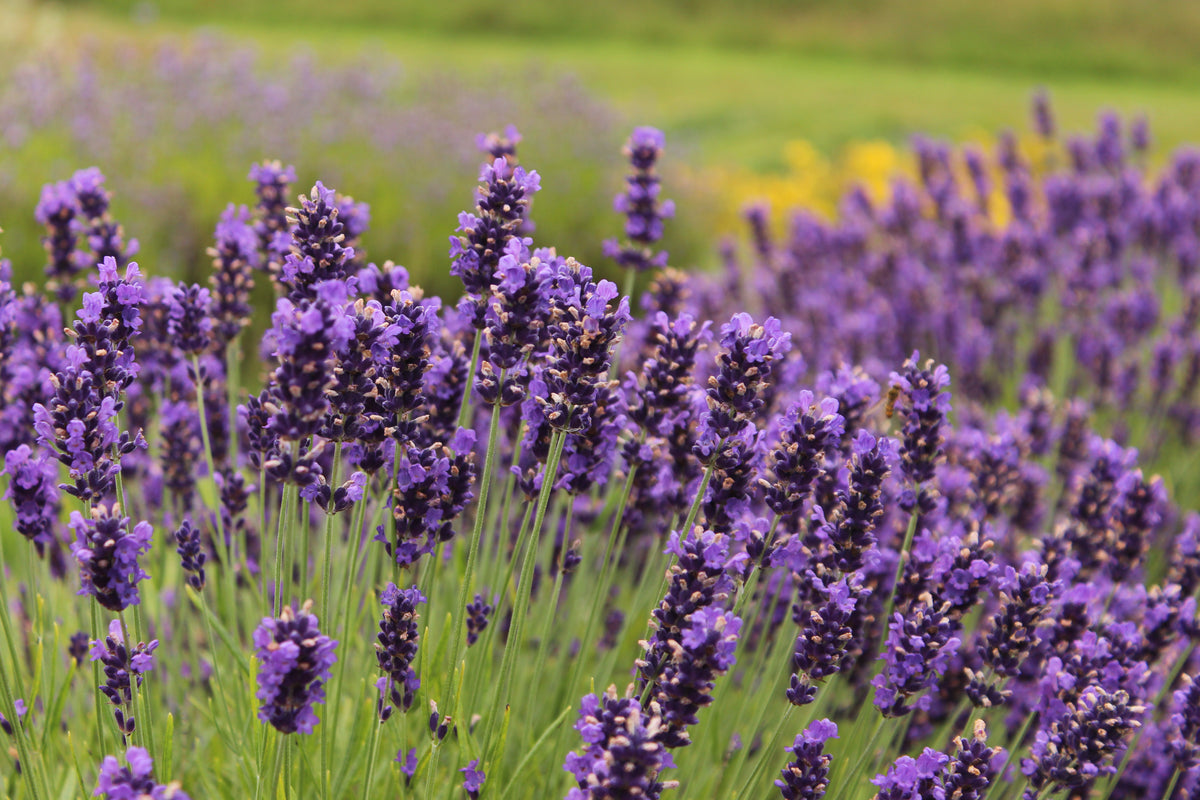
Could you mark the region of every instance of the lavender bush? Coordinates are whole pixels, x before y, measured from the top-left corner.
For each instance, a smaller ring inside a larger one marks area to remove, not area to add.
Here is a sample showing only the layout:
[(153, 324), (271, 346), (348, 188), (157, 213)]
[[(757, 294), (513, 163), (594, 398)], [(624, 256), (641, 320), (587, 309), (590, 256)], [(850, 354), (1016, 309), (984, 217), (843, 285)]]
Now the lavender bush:
[[(1010, 215), (993, 209), (986, 161), (922, 142), (923, 179), (876, 208), (854, 193), (834, 224), (798, 215), (788, 245), (775, 245), (756, 211), (755, 264), (718, 276), (673, 271), (659, 235), (671, 214), (655, 164), (667, 155), (661, 133), (640, 127), (628, 142), (625, 242), (607, 246), (628, 287), (642, 270), (648, 289), (635, 298), (541, 237), (542, 176), (513, 131), (483, 136), (475, 201), (448, 242), (446, 267), (463, 286), (456, 303), (423, 292), (404, 268), (363, 254), (369, 209), (321, 181), (305, 192), (285, 163), (258, 162), (238, 198), (254, 202), (216, 215), (209, 287), (144, 274), (98, 170), (82, 170), (43, 193), (45, 287), (15, 285), (9, 263), (0, 268), (0, 342), (5, 498), (0, 581), (0, 728), (12, 741), (1, 790), (10, 797), (281, 797), (656, 798), (660, 797), (909, 798), (1187, 797), (1197, 786), (1196, 598), (1200, 590), (1200, 518), (1153, 468), (1174, 464), (1196, 418), (1195, 283), (1187, 244), (1200, 230), (1200, 186), (1186, 152), (1152, 180), (1137, 168), (1139, 147), (1106, 118), (1099, 138), (1071, 143), (1048, 173), (1036, 173), (1009, 144), (998, 158)], [(276, 295), (271, 327), (259, 344), (244, 340), (251, 282)]]

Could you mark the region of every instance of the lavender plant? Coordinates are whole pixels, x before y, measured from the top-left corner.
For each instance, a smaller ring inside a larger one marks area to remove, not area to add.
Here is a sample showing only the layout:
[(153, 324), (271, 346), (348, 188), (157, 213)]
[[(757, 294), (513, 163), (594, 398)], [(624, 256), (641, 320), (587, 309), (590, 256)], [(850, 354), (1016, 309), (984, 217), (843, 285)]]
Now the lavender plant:
[[(291, 202), (294, 169), (260, 161), (243, 196), (257, 205), (214, 210), (211, 288), (142, 275), (97, 171), (48, 187), (40, 210), (50, 262), (46, 286), (17, 289), (0, 266), (4, 526), (0, 535), (0, 728), (13, 745), (0, 777), (4, 796), (49, 800), (89, 791), (113, 798), (230, 797), (609, 798), (1090, 798), (1191, 796), (1200, 778), (1195, 691), (1200, 522), (1169, 468), (1195, 407), (1193, 279), (1186, 242), (1200, 232), (1200, 160), (1181, 154), (1153, 184), (1126, 158), (1141, 148), (1106, 117), (1097, 140), (1070, 145), (1059, 172), (1043, 174), (1009, 141), (996, 161), (920, 141), (921, 187), (900, 184), (879, 208), (855, 195), (834, 223), (798, 215), (790, 242), (779, 246), (756, 211), (754, 296), (733, 291), (726, 276), (678, 273), (651, 256), (641, 302), (541, 238), (529, 197), (540, 184), (516, 157), (517, 132), (482, 137), (484, 181), (446, 256), (466, 292), (456, 303), (426, 294), (401, 266), (368, 262), (361, 245), (372, 210), (321, 183)], [(669, 212), (656, 204), (663, 139), (639, 129), (629, 145), (637, 170), (621, 203), (631, 243), (651, 249)], [(259, 347), (243, 341), (252, 279), (276, 292), (272, 326)], [(994, 182), (1007, 191), (1010, 219), (980, 200)]]

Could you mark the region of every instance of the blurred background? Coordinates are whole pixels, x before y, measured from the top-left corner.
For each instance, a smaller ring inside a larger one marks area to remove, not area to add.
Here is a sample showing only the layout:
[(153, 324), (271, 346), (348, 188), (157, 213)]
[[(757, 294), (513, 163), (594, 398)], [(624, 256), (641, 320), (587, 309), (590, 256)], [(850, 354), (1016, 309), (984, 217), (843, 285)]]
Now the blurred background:
[(539, 240), (604, 269), (599, 243), (623, 227), (610, 202), (623, 183), (622, 145), (633, 125), (655, 125), (667, 132), (663, 193), (679, 206), (665, 241), (675, 266), (715, 266), (720, 235), (741, 231), (740, 208), (762, 199), (778, 210), (801, 203), (829, 215), (852, 181), (882, 193), (891, 175), (912, 170), (907, 142), (914, 133), (990, 145), (1004, 128), (1027, 137), (1029, 100), (1036, 87), (1048, 88), (1063, 130), (1091, 129), (1101, 109), (1148, 117), (1153, 134), (1152, 165), (1200, 128), (1199, 4), (1175, 0), (1041, 0), (971, 3), (948, 0), (608, 0), (602, 3), (374, 0), (337, 4), (322, 0), (76, 0), (58, 3), (5, 0), (0, 6), (0, 241), (19, 278), (38, 278), (44, 261), (33, 211), (42, 185), (94, 164), (107, 175), (116, 217), (142, 246), (138, 259), (149, 272), (201, 278), (215, 221), (228, 202), (252, 204), (251, 163), (274, 157), (296, 166), (299, 192), (318, 180), (371, 206), (371, 226), (363, 241), (370, 260), (403, 263), (426, 289), (456, 297), (460, 287), (448, 275), (447, 242), (461, 210), (470, 208), (480, 160), (475, 135), (514, 123), (522, 133), (521, 162), (541, 172), (543, 188), (533, 209)]

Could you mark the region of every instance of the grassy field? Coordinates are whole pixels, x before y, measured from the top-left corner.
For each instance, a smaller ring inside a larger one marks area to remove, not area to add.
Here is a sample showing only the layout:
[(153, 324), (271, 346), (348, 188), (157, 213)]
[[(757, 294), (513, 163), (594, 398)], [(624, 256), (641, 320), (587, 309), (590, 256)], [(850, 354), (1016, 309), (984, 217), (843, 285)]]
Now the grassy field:
[(789, 139), (806, 138), (827, 151), (855, 138), (903, 140), (916, 131), (955, 138), (1025, 124), (1028, 96), (1035, 85), (1049, 86), (1065, 128), (1088, 127), (1101, 107), (1148, 113), (1160, 147), (1169, 148), (1193, 138), (1200, 127), (1200, 95), (1192, 89), (1200, 68), (1190, 56), (1200, 38), (1200, 6), (1169, 0), (1155, 4), (1154, 14), (1131, 2), (1019, 1), (999, 6), (948, 2), (784, 2), (754, 0), (746, 6), (707, 0), (648, 5), (619, 0), (587, 10), (541, 0), (496, 7), (476, 3), (436, 4), (371, 0), (339, 7), (338, 20), (330, 20), (326, 6), (309, 0), (291, 3), (285, 16), (260, 0), (170, 0), (156, 4), (123, 0), (100, 0), (68, 7), (56, 6), (59, 29), (154, 37), (193, 29), (198, 25), (255, 40), (282, 51), (303, 43), (327, 58), (374, 49), (399, 56), (414, 71), (451, 68), (475, 75), (520, 64), (550, 72), (576, 74), (589, 89), (612, 101), (631, 123), (656, 124), (668, 130), (674, 158), (709, 163), (732, 163), (759, 170), (779, 167), (782, 144)]

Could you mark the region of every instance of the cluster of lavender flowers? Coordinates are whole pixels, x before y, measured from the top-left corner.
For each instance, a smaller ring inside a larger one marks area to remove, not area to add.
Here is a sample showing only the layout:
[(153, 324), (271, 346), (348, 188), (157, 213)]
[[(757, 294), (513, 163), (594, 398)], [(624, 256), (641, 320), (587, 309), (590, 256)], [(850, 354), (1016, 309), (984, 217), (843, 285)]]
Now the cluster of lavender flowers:
[[(265, 161), (251, 169), (254, 209), (230, 206), (215, 225), (210, 287), (141, 277), (93, 170), (48, 191), (94, 228), (84, 237), (58, 211), (43, 213), (51, 297), (0, 282), (0, 365), (33, 408), (5, 408), (5, 481), (15, 520), (17, 593), (0, 607), (0, 704), (34, 800), (65, 793), (46, 762), (68, 749), (101, 766), (101, 794), (171, 796), (150, 774), (150, 758), (187, 783), (260, 796), (309, 784), (320, 797), (372, 796), (394, 780), (430, 798), (454, 781), (470, 797), (658, 798), (678, 785), (699, 796), (803, 798), (985, 798), (1012, 788), (1030, 798), (1192, 793), (1200, 782), (1195, 689), (1200, 522), (1150, 469), (1157, 461), (1127, 445), (1138, 430), (1106, 425), (1104, 391), (1075, 377), (1062, 359), (1014, 375), (1023, 285), (980, 255), (1006, 241), (976, 204), (962, 213), (956, 174), (941, 157), (923, 158), (923, 196), (898, 187), (886, 214), (855, 205), (790, 262), (767, 246), (753, 279), (769, 289), (744, 308), (720, 277), (680, 274), (656, 255), (637, 265), (617, 251), (610, 266), (650, 272), (639, 306), (593, 269), (541, 242), (531, 199), (541, 179), (518, 162), (516, 131), (484, 137), (480, 187), (446, 254), (464, 293), (454, 304), (426, 294), (400, 265), (367, 261), (361, 242), (372, 211), (321, 182), (297, 195), (293, 168)], [(640, 128), (629, 142), (628, 239), (650, 249), (669, 210), (655, 203), (662, 135)], [(1066, 301), (1090, 279), (1089, 316), (1124, 291), (1126, 251), (1108, 261), (1096, 258), (1064, 275), (1041, 268), (1037, 307)], [(81, 632), (61, 639), (61, 657), (80, 667), (91, 640), (92, 677), (30, 678), (17, 650), (45, 660), (46, 614), (35, 587), (85, 595), (54, 610)], [(1070, 236), (1043, 218), (1058, 206), (1029, 201), (1022, 224), (1045, 240), (1028, 257), (1069, 264), (1082, 229), (1117, 237), (1089, 198)], [(245, 369), (242, 343), (253, 282), (276, 294), (258, 371)], [(1106, 132), (1073, 178), (1096, 192), (1126, 172), (1118, 144)], [(90, 721), (107, 699), (130, 766), (112, 760), (110, 725), (53, 745), (68, 711)], [(886, 273), (921, 268), (925, 279), (888, 297), (854, 275), (852, 255)], [(876, 315), (912, 315), (909, 342), (865, 334)], [(172, 760), (172, 741), (202, 742), (228, 770)], [(1160, 350), (1137, 338), (1113, 358), (1152, 365)], [(1178, 184), (1171, 208), (1200, 208), (1200, 181)], [(1007, 179), (1032, 185), (1031, 168), (1012, 150)], [(782, 287), (825, 297), (788, 307)], [(951, 323), (948, 298), (980, 313)], [(62, 307), (79, 304), (75, 323), (61, 336)], [(75, 571), (60, 555), (69, 530)], [(800, 268), (829, 269), (816, 285)], [(408, 724), (414, 706), (429, 724)]]

